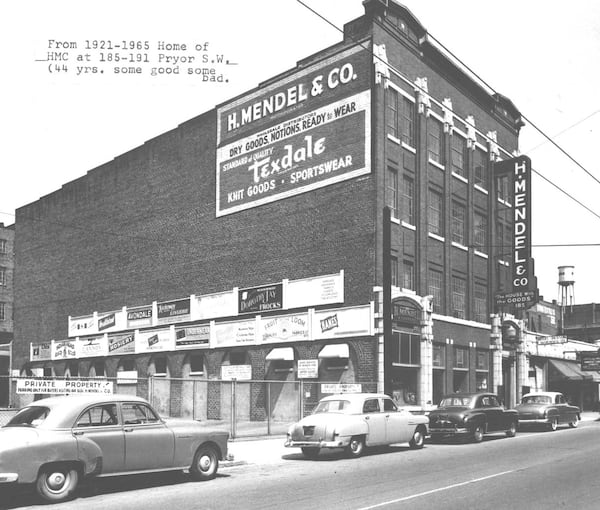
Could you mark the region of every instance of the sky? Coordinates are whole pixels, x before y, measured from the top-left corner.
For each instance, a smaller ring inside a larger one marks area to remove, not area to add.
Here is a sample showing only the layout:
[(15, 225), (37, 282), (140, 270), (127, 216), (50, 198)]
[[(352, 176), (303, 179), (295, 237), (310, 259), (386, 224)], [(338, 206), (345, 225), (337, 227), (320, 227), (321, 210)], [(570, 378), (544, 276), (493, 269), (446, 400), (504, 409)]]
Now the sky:
[[(3, 92), (0, 96), (0, 223), (13, 224), (15, 210), (59, 189), (62, 185), (231, 98), (257, 86), (262, 81), (295, 66), (297, 61), (341, 40), (337, 27), (363, 14), (362, 0), (302, 0), (230, 0), (223, 2), (180, 0), (10, 0), (0, 4), (0, 60)], [(474, 0), (407, 0), (402, 3), (419, 19), (423, 26), (496, 91), (508, 97), (528, 121), (520, 135), (520, 151), (531, 158), (534, 171), (532, 225), (533, 253), (540, 294), (548, 301), (559, 298), (558, 266), (575, 266), (574, 303), (600, 302), (600, 170), (596, 156), (600, 133), (600, 3), (595, 0), (541, 0), (489, 2)], [(230, 62), (215, 66), (224, 81), (203, 81), (202, 75), (187, 75), (185, 70), (201, 68), (203, 56)], [(160, 45), (187, 45), (182, 55), (195, 57), (193, 62), (156, 62)], [(124, 43), (133, 62), (111, 62), (109, 54), (124, 53), (113, 46)], [(142, 68), (142, 73), (115, 74), (114, 68)], [(533, 128), (532, 123), (556, 142), (562, 151)], [(46, 61), (49, 52), (68, 60)], [(150, 63), (135, 63), (148, 52)], [(178, 67), (180, 74), (159, 74)], [(105, 62), (97, 62), (103, 52)]]

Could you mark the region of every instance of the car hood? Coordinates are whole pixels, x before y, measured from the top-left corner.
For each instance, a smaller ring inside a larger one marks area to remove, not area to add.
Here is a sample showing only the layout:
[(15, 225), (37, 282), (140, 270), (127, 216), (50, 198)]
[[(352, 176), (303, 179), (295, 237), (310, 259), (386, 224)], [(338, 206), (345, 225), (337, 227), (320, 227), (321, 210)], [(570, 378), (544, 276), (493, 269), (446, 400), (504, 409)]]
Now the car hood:
[(23, 446), (38, 441), (41, 432), (32, 427), (22, 426), (11, 426), (9, 427), (4, 427), (0, 428), (0, 451), (4, 451), (16, 446)]

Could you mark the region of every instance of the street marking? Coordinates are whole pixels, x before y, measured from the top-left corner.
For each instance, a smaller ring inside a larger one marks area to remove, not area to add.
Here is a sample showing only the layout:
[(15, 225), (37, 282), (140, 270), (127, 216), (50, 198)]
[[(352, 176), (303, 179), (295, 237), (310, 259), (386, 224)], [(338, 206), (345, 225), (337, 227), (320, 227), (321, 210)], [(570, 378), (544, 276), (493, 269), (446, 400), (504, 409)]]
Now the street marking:
[(486, 480), (515, 472), (517, 470), (510, 470), (499, 473), (475, 479), (450, 485), (448, 486), (439, 488), (408, 496), (388, 501), (365, 507), (361, 507), (359, 510), (369, 510), (400, 502), (408, 501), (409, 500), (428, 495), (438, 492)]

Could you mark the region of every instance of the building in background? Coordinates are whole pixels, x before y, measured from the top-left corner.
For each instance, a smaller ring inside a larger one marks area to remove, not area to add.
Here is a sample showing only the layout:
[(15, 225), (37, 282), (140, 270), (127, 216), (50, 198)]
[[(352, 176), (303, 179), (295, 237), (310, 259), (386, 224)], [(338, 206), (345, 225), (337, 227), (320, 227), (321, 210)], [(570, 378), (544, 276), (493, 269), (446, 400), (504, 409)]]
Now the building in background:
[(9, 385), (7, 376), (10, 376), (11, 364), (11, 350), (14, 333), (13, 314), (13, 299), (14, 285), (13, 281), (14, 263), (14, 256), (13, 252), (14, 244), (14, 225), (6, 226), (0, 222), (0, 407), (6, 407), (9, 402)]
[[(222, 419), (227, 397), (211, 379), (305, 381), (306, 397), (313, 402), (325, 394), (345, 389), (386, 390), (401, 405), (427, 406), (451, 391), (499, 390), (510, 404), (518, 398), (527, 378), (522, 334), (513, 355), (504, 348), (497, 294), (510, 301), (515, 261), (526, 255), (514, 253), (515, 179), (499, 163), (513, 164), (522, 117), (510, 100), (487, 89), (429, 39), (425, 29), (404, 5), (366, 0), (364, 15), (346, 24), (342, 41), (298, 62), (296, 67), (140, 146), (16, 212), (15, 365), (23, 375), (121, 377), (120, 391), (128, 391), (127, 377), (162, 376), (167, 412)], [(297, 402), (282, 389), (267, 399), (258, 386), (247, 386), (250, 420), (270, 412), (284, 416)], [(176, 381), (196, 379), (201, 390), (189, 393)]]

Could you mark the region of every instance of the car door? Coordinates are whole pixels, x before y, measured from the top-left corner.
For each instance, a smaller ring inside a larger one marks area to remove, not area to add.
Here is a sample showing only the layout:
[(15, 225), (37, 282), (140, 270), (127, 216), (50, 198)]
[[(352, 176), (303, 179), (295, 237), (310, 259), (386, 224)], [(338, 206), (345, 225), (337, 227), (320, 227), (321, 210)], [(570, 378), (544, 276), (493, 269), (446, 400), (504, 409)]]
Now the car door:
[(362, 416), (368, 426), (368, 432), (367, 443), (370, 445), (385, 444), (386, 440), (386, 418), (380, 407), (379, 398), (367, 398), (363, 404)]
[(412, 436), (412, 432), (409, 429), (408, 419), (410, 415), (410, 413), (399, 410), (391, 398), (383, 398), (383, 409), (386, 420), (386, 443), (388, 444), (399, 443), (409, 441)]
[(84, 453), (89, 447), (89, 441), (97, 444), (102, 453), (102, 463), (101, 474), (117, 473), (124, 470), (125, 448), (124, 432), (118, 416), (116, 403), (104, 403), (99, 405), (94, 405), (87, 409), (78, 417), (72, 430), (73, 435), (76, 439), (80, 456), (86, 458)]
[(504, 412), (497, 398), (493, 395), (485, 395), (480, 398), (480, 406), (486, 416), (487, 424), (487, 430), (491, 432), (493, 431), (504, 430), (505, 426), (503, 422), (503, 416)]
[(123, 421), (123, 428), (125, 440), (125, 467), (127, 471), (135, 471), (165, 469), (173, 467), (174, 455), (174, 434), (148, 405), (138, 402), (127, 402), (121, 404), (121, 410)]
[(566, 400), (564, 396), (560, 394), (556, 394), (554, 402), (554, 405), (557, 411), (559, 423), (568, 423), (570, 420), (568, 405)]

